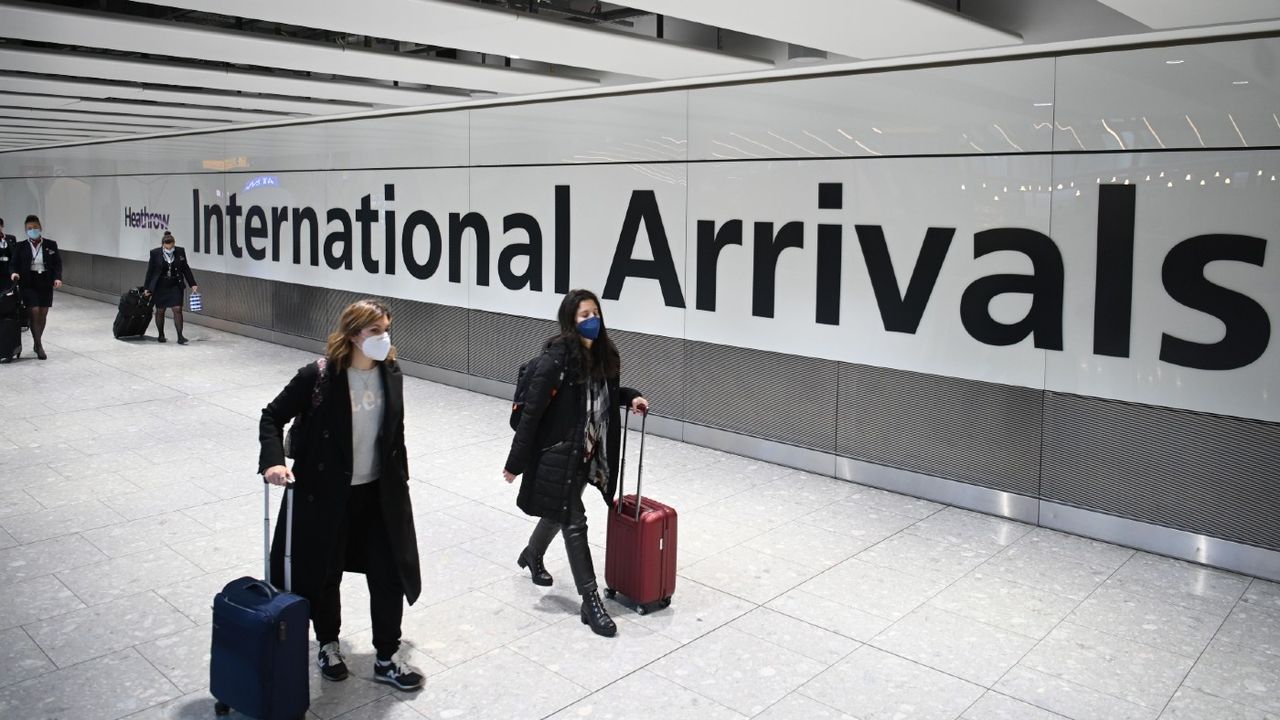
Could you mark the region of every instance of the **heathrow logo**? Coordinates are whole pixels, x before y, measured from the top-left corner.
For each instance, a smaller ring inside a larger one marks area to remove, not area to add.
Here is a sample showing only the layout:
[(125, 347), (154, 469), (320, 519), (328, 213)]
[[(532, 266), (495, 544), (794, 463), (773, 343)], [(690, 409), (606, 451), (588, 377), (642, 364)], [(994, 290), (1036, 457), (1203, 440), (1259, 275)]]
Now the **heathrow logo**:
[(165, 230), (169, 229), (170, 213), (155, 213), (149, 212), (147, 207), (143, 206), (137, 213), (130, 207), (124, 208), (124, 227), (138, 229), (160, 229)]

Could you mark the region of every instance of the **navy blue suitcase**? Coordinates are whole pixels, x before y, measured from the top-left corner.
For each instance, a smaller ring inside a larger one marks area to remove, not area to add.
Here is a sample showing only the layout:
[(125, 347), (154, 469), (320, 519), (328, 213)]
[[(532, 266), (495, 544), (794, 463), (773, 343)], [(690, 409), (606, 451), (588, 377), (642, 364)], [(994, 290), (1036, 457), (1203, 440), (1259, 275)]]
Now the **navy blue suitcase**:
[[(256, 720), (301, 720), (309, 706), (309, 606), (305, 599), (286, 590), (290, 587), (293, 488), (285, 488), (286, 530), (284, 592), (265, 581), (245, 576), (230, 582), (214, 597), (210, 675), (210, 691), (216, 701), (215, 714), (226, 715), (233, 709)], [(269, 551), (270, 525), (269, 485), (264, 483), (264, 533), (266, 577), (270, 577)]]

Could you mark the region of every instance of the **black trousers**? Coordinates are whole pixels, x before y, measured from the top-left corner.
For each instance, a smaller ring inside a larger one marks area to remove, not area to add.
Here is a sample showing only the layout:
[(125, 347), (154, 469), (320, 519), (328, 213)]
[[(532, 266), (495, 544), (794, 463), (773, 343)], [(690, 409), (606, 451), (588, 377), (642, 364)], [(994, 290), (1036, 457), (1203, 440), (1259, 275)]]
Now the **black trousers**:
[(584, 472), (580, 472), (570, 496), (567, 520), (563, 523), (547, 518), (540, 519), (530, 537), (528, 544), (531, 554), (542, 558), (557, 533), (562, 533), (570, 566), (578, 593), (584, 595), (598, 591), (588, 538), (588, 528), (582, 494), (586, 485)]
[(388, 659), (399, 649), (404, 594), (379, 502), (377, 481), (367, 484), (354, 486), (350, 489), (345, 520), (337, 532), (333, 571), (322, 590), (314, 598), (308, 598), (311, 604), (311, 616), (317, 639), (320, 644), (338, 640), (341, 622), (340, 586), (349, 543), (361, 549), (369, 593), (374, 646), (379, 659)]

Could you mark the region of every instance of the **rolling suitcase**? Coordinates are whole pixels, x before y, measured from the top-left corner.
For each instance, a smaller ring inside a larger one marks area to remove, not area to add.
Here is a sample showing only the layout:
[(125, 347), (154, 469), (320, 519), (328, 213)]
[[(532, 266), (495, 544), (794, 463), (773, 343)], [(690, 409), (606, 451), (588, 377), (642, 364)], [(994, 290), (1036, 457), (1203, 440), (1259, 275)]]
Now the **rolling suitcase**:
[[(287, 591), (291, 584), (291, 562), (293, 489), (285, 487), (286, 516), (283, 591), (278, 590), (265, 580), (243, 577), (230, 582), (214, 597), (210, 673), (210, 692), (216, 700), (215, 713), (220, 716), (229, 714), (231, 709), (257, 720), (302, 720), (309, 706), (309, 645), (308, 640), (309, 606), (305, 599)], [(264, 553), (265, 577), (270, 578), (270, 485), (264, 482)]]
[(605, 577), (607, 598), (622, 593), (635, 603), (640, 614), (645, 614), (650, 610), (669, 606), (675, 589), (677, 546), (677, 514), (676, 509), (641, 495), (646, 414), (642, 415), (640, 450), (638, 462), (636, 495), (623, 495), (626, 453), (626, 439), (629, 428), (629, 412), (624, 430), (619, 477), (619, 497), (612, 505), (607, 528)]
[(143, 295), (143, 288), (133, 288), (122, 294), (118, 306), (118, 312), (113, 324), (113, 334), (116, 338), (140, 336), (145, 335), (150, 324), (153, 311), (153, 301), (151, 297)]
[(21, 318), (25, 313), (18, 287), (14, 285), (0, 295), (0, 362), (7, 362), (17, 359), (21, 356)]

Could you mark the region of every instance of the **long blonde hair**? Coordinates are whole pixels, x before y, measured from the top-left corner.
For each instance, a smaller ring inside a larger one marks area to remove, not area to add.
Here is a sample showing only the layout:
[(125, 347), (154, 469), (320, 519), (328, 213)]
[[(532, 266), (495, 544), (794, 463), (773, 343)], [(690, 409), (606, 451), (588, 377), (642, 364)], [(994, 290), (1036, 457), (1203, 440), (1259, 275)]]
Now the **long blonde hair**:
[[(350, 367), (353, 351), (351, 339), (379, 320), (384, 318), (390, 323), (391, 317), (389, 309), (379, 301), (371, 299), (364, 299), (351, 304), (345, 308), (340, 317), (337, 326), (327, 339), (326, 355), (332, 371), (344, 372)], [(393, 345), (386, 361), (395, 361), (396, 351)]]

